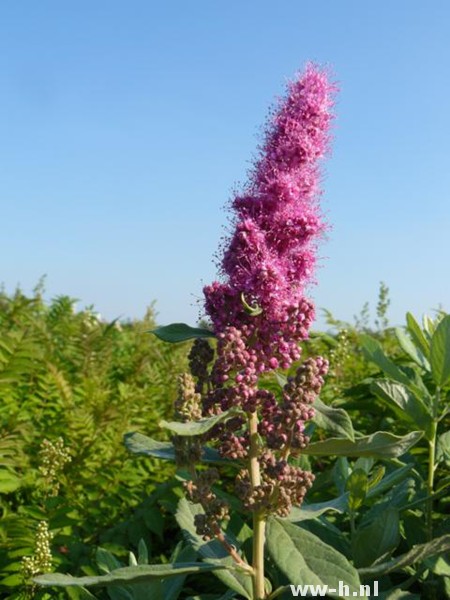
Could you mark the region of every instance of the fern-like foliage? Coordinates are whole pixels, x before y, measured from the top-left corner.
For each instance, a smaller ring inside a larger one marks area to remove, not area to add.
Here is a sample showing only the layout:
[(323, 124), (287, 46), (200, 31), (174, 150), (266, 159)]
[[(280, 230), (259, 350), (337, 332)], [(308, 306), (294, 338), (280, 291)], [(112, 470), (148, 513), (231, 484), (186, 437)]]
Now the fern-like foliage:
[[(156, 432), (161, 418), (169, 417), (176, 392), (174, 374), (186, 369), (186, 347), (165, 345), (145, 332), (155, 326), (153, 310), (149, 309), (143, 320), (124, 323), (101, 321), (91, 308), (77, 312), (75, 300), (66, 296), (58, 296), (47, 305), (42, 299), (42, 289), (38, 288), (33, 296), (28, 297), (19, 290), (11, 295), (0, 292), (0, 595), (10, 592), (21, 584), (20, 557), (32, 553), (35, 522), (46, 518), (55, 534), (54, 545), (62, 550), (55, 560), (67, 562), (67, 556), (71, 557), (72, 569), (88, 559), (83, 544), (98, 541), (118, 520), (128, 518), (131, 510), (144, 499), (149, 480), (162, 481), (171, 473), (171, 466), (165, 472), (150, 461), (140, 461), (130, 457), (123, 446), (123, 434), (133, 429), (152, 434)], [(44, 438), (53, 441), (61, 437), (72, 456), (60, 477), (59, 498), (48, 497), (39, 469), (39, 451)]]

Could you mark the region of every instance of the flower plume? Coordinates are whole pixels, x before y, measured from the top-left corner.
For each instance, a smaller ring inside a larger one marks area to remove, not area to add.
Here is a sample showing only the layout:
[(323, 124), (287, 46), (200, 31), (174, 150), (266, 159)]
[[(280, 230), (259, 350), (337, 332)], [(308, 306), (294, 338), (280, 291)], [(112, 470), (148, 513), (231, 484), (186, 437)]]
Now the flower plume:
[(215, 282), (204, 288), (206, 312), (212, 320), (215, 332), (219, 338), (230, 337), (229, 327), (235, 329), (249, 356), (246, 361), (255, 373), (279, 367), (288, 368), (299, 356), (298, 342), (306, 338), (314, 315), (314, 306), (305, 296), (305, 287), (313, 278), (317, 241), (324, 229), (319, 207), (320, 160), (328, 151), (330, 139), (330, 128), (335, 87), (329, 80), (325, 71), (309, 63), (303, 75), (289, 83), (285, 97), (281, 99), (269, 119), (259, 154), (244, 190), (234, 198), (232, 203), (234, 230), (221, 262), (223, 281)]

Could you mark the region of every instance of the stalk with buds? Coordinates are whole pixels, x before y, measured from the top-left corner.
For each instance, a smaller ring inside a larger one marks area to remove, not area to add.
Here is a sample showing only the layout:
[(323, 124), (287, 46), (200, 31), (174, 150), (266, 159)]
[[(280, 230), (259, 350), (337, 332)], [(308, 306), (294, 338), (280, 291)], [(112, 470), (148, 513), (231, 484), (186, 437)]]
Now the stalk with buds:
[[(293, 505), (300, 506), (314, 479), (313, 474), (289, 463), (289, 458), (297, 456), (308, 443), (304, 424), (314, 416), (313, 403), (320, 391), (329, 364), (321, 357), (311, 358), (302, 363), (283, 387), (281, 400), (259, 384), (261, 376), (278, 369), (287, 369), (302, 356), (299, 343), (306, 339), (314, 316), (314, 306), (304, 293), (313, 276), (316, 244), (324, 229), (318, 205), (320, 171), (319, 162), (329, 149), (334, 87), (323, 71), (309, 64), (304, 75), (290, 83), (287, 93), (269, 119), (264, 140), (246, 186), (232, 202), (234, 231), (223, 254), (220, 266), (222, 279), (204, 287), (206, 313), (212, 322), (217, 344), (215, 357), (206, 339), (195, 341), (190, 356), (190, 362), (203, 417), (211, 417), (233, 410), (233, 416), (212, 428), (207, 434), (208, 442), (213, 442), (222, 458), (241, 461), (242, 467), (236, 476), (235, 491), (244, 509), (253, 514), (253, 558), (251, 569), (255, 600), (266, 598), (264, 583), (264, 544), (266, 519), (271, 514), (286, 516)], [(222, 537), (221, 524), (228, 516), (229, 507), (212, 492), (211, 487), (220, 477), (214, 468), (203, 472), (185, 485), (190, 499), (204, 507), (204, 513), (196, 516), (197, 532), (205, 538)], [(238, 564), (242, 561), (237, 554), (235, 559)]]

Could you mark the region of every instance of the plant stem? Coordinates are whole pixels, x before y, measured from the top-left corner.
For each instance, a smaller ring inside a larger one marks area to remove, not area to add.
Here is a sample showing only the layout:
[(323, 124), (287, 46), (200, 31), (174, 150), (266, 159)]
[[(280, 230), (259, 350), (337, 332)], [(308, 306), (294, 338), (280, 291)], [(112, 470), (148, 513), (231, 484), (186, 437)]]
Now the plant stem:
[(426, 513), (428, 541), (431, 541), (433, 537), (433, 522), (432, 524), (433, 506), (434, 476), (436, 467), (435, 463), (436, 447), (437, 429), (439, 408), (440, 396), (440, 387), (438, 386), (435, 393), (433, 411), (433, 416), (432, 433), (429, 440), (429, 462), (428, 469), (427, 492), (430, 497), (427, 502), (427, 513)]
[[(265, 519), (260, 512), (255, 511), (253, 517), (253, 591), (255, 600), (263, 600), (266, 596), (265, 591), (264, 568)], [(253, 489), (261, 485), (261, 479), (260, 466), (258, 458), (258, 433), (257, 429), (258, 423), (257, 413), (249, 413), (249, 434), (250, 440), (249, 469), (251, 484)]]
[(242, 559), (234, 547), (230, 545), (225, 536), (218, 523), (214, 529), (216, 539), (220, 542), (228, 553), (239, 566), (248, 573), (253, 573), (253, 569), (247, 562)]
[(426, 515), (427, 519), (427, 531), (428, 541), (431, 541), (433, 537), (433, 526), (432, 522), (433, 504), (433, 498), (435, 465), (436, 434), (437, 430), (437, 425), (435, 421), (433, 424), (433, 434), (432, 439), (429, 440), (429, 462), (428, 469), (427, 492), (429, 497), (427, 501), (427, 511)]
[[(244, 560), (241, 557), (238, 553), (235, 547), (230, 544), (221, 528), (219, 523), (216, 523), (213, 529), (216, 538), (222, 545), (227, 552), (239, 566), (243, 569), (248, 572), (253, 572), (252, 567)], [(197, 470), (192, 463), (189, 467), (189, 471), (192, 477), (192, 481), (197, 482), (198, 478)], [(205, 512), (207, 507), (202, 503), (202, 507)]]
[(351, 510), (350, 513), (350, 522), (351, 536), (352, 541), (356, 531), (355, 520), (355, 514), (353, 510)]

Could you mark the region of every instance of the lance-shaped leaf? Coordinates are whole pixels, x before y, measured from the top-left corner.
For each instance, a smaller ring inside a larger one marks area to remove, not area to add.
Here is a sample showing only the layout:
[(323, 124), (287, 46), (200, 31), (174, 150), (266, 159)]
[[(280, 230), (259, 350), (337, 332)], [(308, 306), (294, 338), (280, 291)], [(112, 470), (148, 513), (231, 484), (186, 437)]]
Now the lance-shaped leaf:
[(397, 327), (395, 330), (396, 336), (402, 348), (410, 357), (414, 362), (425, 370), (430, 371), (430, 365), (428, 360), (422, 351), (405, 332), (402, 328)]
[(213, 332), (207, 329), (201, 328), (195, 328), (183, 323), (174, 323), (167, 326), (162, 326), (148, 331), (148, 333), (152, 333), (162, 340), (168, 342), (174, 343), (186, 341), (190, 339), (201, 338), (214, 338), (215, 336)]
[(411, 550), (405, 554), (390, 560), (371, 567), (359, 569), (360, 575), (364, 577), (371, 577), (388, 574), (388, 573), (402, 569), (413, 564), (421, 562), (427, 558), (446, 552), (450, 551), (450, 534), (445, 535), (434, 539), (430, 542), (413, 546)]
[(214, 427), (214, 426), (242, 413), (242, 412), (235, 408), (231, 408), (231, 409), (220, 414), (194, 421), (186, 422), (185, 423), (172, 421), (173, 422), (161, 421), (160, 426), (173, 432), (180, 436), (191, 436), (202, 435)]
[(381, 370), (393, 379), (406, 385), (409, 385), (410, 381), (404, 372), (386, 355), (382, 346), (377, 340), (368, 335), (364, 335), (360, 337), (364, 355), (371, 361), (377, 365)]
[(366, 497), (369, 485), (369, 480), (365, 470), (358, 468), (352, 471), (346, 482), (346, 489), (349, 493), (348, 505), (351, 512), (356, 511), (363, 503)]
[[(194, 522), (195, 515), (200, 514), (204, 512), (200, 505), (191, 503), (184, 498), (182, 498), (179, 503), (175, 517), (182, 531), (187, 542), (209, 563), (220, 564), (231, 569), (227, 570), (216, 571), (215, 574), (226, 586), (249, 600), (253, 598), (251, 578), (248, 573), (245, 573), (236, 569), (236, 564), (220, 542), (216, 539), (205, 542), (202, 537), (197, 534)], [(230, 544), (233, 544), (236, 548), (240, 547), (238, 541), (227, 533), (227, 537)]]
[(401, 467), (390, 473), (382, 478), (380, 482), (375, 484), (374, 487), (370, 486), (367, 494), (367, 498), (371, 499), (379, 496), (392, 488), (397, 484), (403, 481), (408, 477), (410, 472), (413, 468), (413, 465), (406, 465)]
[(433, 378), (437, 386), (445, 386), (450, 378), (450, 315), (446, 315), (439, 323), (432, 336), (430, 354), (430, 361)]
[(420, 350), (424, 356), (428, 359), (430, 354), (430, 344), (420, 326), (412, 314), (409, 311), (406, 315), (407, 327), (410, 334), (414, 343)]
[[(135, 454), (149, 456), (165, 460), (175, 461), (175, 451), (172, 442), (163, 442), (155, 440), (138, 432), (131, 432), (124, 435), (124, 441), (125, 445), (129, 451)], [(234, 461), (221, 458), (220, 454), (214, 449), (207, 447), (203, 447), (201, 461), (207, 463), (222, 464), (239, 468), (241, 465), (240, 461)]]
[(419, 398), (404, 385), (390, 380), (382, 379), (377, 379), (372, 382), (371, 387), (371, 391), (394, 411), (399, 418), (410, 422), (422, 429), (429, 435), (432, 435), (433, 423), (431, 412), (421, 399)]
[(347, 508), (348, 493), (346, 493), (332, 500), (320, 503), (314, 503), (308, 505), (304, 503), (301, 508), (293, 506), (287, 520), (294, 522), (298, 522), (317, 518), (326, 512), (331, 511), (341, 513), (345, 512)]
[[(359, 592), (360, 581), (357, 571), (349, 562), (346, 557), (311, 533), (285, 520), (270, 517), (267, 524), (267, 547), (275, 563), (289, 581), (295, 583), (302, 583), (306, 582), (310, 585), (328, 585), (328, 595), (339, 598), (338, 591), (340, 580), (349, 586), (350, 594)], [(333, 588), (335, 592), (331, 592)]]
[(361, 340), (362, 348), (366, 358), (375, 364), (387, 375), (392, 379), (404, 385), (419, 395), (424, 394), (428, 394), (427, 390), (422, 381), (417, 376), (415, 372), (410, 369), (408, 374), (394, 363), (385, 353), (381, 344), (375, 339), (368, 335), (362, 335)]
[(349, 415), (344, 409), (331, 407), (326, 405), (318, 398), (314, 402), (313, 406), (316, 412), (313, 421), (321, 428), (352, 440), (354, 440), (354, 432), (352, 423)]
[(437, 462), (445, 462), (450, 465), (450, 431), (445, 431), (447, 432), (442, 433), (438, 438), (437, 444), (436, 457)]
[(134, 454), (150, 456), (161, 459), (175, 461), (175, 451), (172, 442), (163, 442), (155, 440), (138, 432), (130, 432), (124, 435), (124, 442), (127, 449)]
[(225, 566), (218, 564), (209, 564), (205, 562), (203, 563), (185, 563), (146, 565), (139, 565), (128, 567), (119, 568), (103, 575), (76, 577), (60, 573), (49, 573), (37, 576), (32, 580), (40, 585), (45, 586), (114, 586), (141, 582), (180, 576), (194, 574), (198, 575), (204, 572), (208, 572), (225, 569)]
[(390, 507), (366, 526), (358, 528), (353, 536), (352, 545), (354, 559), (357, 566), (364, 567), (371, 565), (380, 557), (393, 550), (398, 546), (400, 539), (399, 514), (396, 508)]
[(363, 456), (377, 458), (395, 458), (400, 456), (406, 452), (422, 438), (424, 432), (416, 431), (403, 436), (399, 436), (386, 432), (378, 432), (371, 435), (358, 438), (354, 441), (338, 438), (331, 438), (326, 440), (313, 443), (302, 450), (302, 453), (317, 456), (331, 456), (329, 455), (358, 457)]

